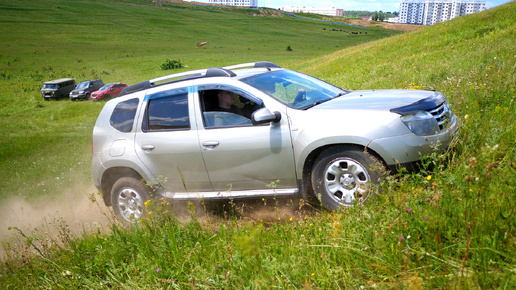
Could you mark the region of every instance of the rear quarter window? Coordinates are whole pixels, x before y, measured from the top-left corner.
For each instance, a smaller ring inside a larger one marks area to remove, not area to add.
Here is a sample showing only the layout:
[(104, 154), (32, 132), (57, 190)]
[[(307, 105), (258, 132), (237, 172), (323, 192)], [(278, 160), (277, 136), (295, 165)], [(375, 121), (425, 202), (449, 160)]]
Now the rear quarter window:
[(116, 105), (110, 118), (110, 125), (117, 130), (121, 132), (127, 133), (131, 132), (133, 126), (137, 108), (139, 103), (139, 99), (135, 98), (125, 101), (121, 102)]

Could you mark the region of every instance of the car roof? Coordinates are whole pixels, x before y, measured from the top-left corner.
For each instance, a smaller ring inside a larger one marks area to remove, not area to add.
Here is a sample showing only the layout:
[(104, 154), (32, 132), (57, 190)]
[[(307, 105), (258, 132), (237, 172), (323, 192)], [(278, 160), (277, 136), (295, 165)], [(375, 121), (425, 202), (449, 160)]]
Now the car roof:
[(69, 81), (74, 81), (74, 79), (72, 78), (64, 78), (60, 79), (44, 82), (46, 84), (55, 84), (64, 82)]
[(220, 67), (189, 71), (165, 76), (142, 82), (126, 87), (119, 95), (122, 96), (136, 92), (146, 90), (158, 86), (172, 83), (185, 81), (194, 79), (216, 77), (230, 77), (239, 79), (253, 75), (264, 73), (269, 71), (281, 69), (281, 67), (275, 63), (264, 61), (260, 61), (261, 62), (246, 63), (229, 66), (220, 68)]

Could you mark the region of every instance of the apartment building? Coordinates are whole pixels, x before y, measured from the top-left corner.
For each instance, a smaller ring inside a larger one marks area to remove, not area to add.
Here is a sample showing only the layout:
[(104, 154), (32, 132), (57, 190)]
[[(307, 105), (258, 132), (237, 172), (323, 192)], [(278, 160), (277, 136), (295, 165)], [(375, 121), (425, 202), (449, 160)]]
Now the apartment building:
[(461, 16), (476, 13), (485, 10), (485, 1), (469, 1), (461, 0), (463, 1), (445, 0), (403, 0), (400, 4), (399, 23), (426, 25), (432, 25), (436, 23), (443, 22)]

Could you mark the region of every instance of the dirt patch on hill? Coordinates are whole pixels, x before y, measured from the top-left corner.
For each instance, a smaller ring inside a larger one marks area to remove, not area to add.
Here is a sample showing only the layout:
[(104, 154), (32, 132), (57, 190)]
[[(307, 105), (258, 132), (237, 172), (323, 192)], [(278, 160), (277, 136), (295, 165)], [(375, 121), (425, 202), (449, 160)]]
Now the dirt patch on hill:
[(347, 24), (366, 27), (380, 27), (386, 29), (396, 30), (401, 31), (414, 31), (425, 27), (426, 26), (407, 24), (392, 23), (386, 22), (381, 22), (358, 19), (340, 18), (333, 18), (324, 18), (324, 20), (331, 21), (341, 22)]
[(350, 23), (349, 24), (362, 26), (367, 27), (380, 27), (386, 29), (396, 30), (401, 31), (415, 31), (425, 27), (426, 26), (407, 24), (391, 23), (385, 22), (381, 22), (362, 20), (357, 20), (349, 19)]

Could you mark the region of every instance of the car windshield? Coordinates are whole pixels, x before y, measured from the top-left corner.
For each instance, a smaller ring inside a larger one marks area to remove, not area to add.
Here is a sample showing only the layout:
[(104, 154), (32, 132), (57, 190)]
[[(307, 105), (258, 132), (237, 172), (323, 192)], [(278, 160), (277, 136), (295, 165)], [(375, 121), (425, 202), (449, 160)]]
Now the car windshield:
[(88, 88), (89, 82), (82, 82), (78, 84), (76, 88), (77, 89), (79, 89)]
[(42, 88), (43, 89), (58, 89), (58, 84), (44, 84)]
[(109, 84), (107, 85), (106, 85), (100, 88), (99, 91), (103, 91), (107, 90), (112, 86)]
[(280, 70), (267, 73), (256, 75), (242, 79), (242, 81), (272, 96), (289, 107), (297, 109), (307, 109), (316, 105), (348, 93), (348, 92), (323, 81), (307, 75), (293, 71), (287, 70)]

